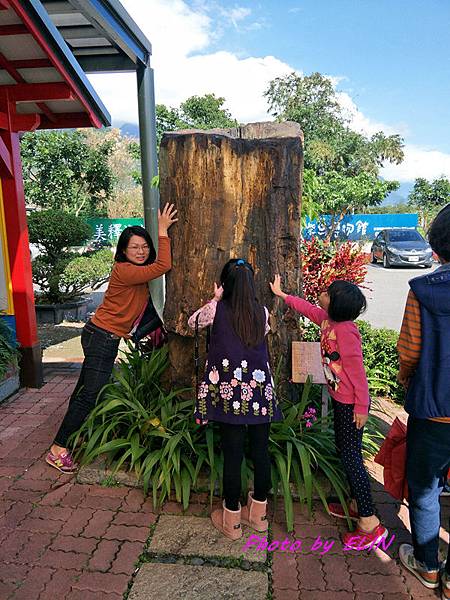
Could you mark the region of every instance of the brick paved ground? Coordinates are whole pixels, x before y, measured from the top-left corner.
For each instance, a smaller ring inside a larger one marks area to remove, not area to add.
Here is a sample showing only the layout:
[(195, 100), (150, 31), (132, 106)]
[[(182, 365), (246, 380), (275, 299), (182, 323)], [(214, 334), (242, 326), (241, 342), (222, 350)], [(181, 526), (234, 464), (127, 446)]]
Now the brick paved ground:
[[(119, 600), (127, 590), (135, 569), (135, 563), (142, 552), (158, 516), (140, 490), (127, 488), (108, 488), (97, 485), (80, 485), (70, 476), (61, 475), (44, 463), (43, 459), (63, 414), (68, 397), (75, 382), (77, 371), (67, 364), (64, 369), (54, 370), (46, 376), (46, 385), (40, 390), (22, 390), (0, 408), (0, 600)], [(386, 553), (343, 553), (338, 540), (343, 527), (317, 507), (311, 521), (304, 515), (300, 505), (295, 507), (295, 531), (291, 538), (302, 541), (302, 550), (296, 554), (272, 553), (273, 599), (370, 600), (401, 600), (437, 597), (400, 568), (396, 559), (398, 543), (409, 539), (406, 507), (398, 507), (378, 484), (375, 497), (380, 513), (386, 524), (396, 536), (395, 542)], [(309, 550), (317, 535), (337, 542), (323, 558)], [(194, 497), (188, 513), (206, 516), (208, 512), (206, 495), (200, 494)], [(285, 539), (286, 533), (281, 512), (274, 515), (273, 539)], [(163, 512), (181, 514), (181, 507), (171, 501), (163, 507)]]

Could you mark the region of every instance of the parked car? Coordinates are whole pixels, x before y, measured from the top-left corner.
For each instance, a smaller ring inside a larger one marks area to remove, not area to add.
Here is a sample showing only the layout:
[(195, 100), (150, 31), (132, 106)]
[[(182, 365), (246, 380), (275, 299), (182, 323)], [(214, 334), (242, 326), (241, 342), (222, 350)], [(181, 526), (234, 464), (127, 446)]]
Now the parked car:
[(386, 229), (381, 231), (375, 239), (371, 247), (372, 263), (376, 263), (382, 261), (384, 268), (403, 265), (414, 266), (423, 266), (428, 269), (432, 266), (433, 254), (430, 246), (417, 230), (404, 228), (397, 229)]

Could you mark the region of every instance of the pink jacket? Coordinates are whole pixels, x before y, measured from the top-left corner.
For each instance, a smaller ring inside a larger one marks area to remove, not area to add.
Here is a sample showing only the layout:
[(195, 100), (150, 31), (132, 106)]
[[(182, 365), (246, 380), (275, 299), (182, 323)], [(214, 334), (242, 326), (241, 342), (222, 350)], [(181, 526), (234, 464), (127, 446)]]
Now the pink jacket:
[(366, 374), (364, 369), (360, 334), (357, 325), (352, 321), (337, 322), (331, 321), (327, 312), (303, 299), (293, 296), (287, 296), (285, 301), (288, 306), (297, 312), (305, 316), (321, 327), (321, 352), (324, 371), (328, 384), (329, 393), (336, 401), (346, 404), (354, 404), (354, 412), (358, 414), (368, 414), (370, 400)]

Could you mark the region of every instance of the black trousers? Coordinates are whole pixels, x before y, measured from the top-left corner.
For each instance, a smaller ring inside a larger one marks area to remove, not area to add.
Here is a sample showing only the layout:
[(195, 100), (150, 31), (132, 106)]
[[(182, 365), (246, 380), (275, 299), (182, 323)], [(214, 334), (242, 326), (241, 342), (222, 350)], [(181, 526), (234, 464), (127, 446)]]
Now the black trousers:
[(271, 470), (268, 446), (270, 427), (270, 423), (266, 423), (251, 425), (236, 425), (225, 423), (220, 423), (222, 449), (224, 456), (223, 479), (223, 493), (226, 507), (230, 510), (238, 510), (241, 493), (241, 465), (244, 454), (244, 444), (247, 431), (249, 436), (251, 457), (254, 464), (254, 496), (255, 500), (263, 501), (267, 499), (267, 495), (271, 488)]
[(118, 352), (120, 338), (115, 335), (97, 327), (89, 321), (82, 330), (81, 342), (85, 358), (82, 367), (79, 379), (70, 399), (68, 408), (54, 441), (57, 446), (66, 447), (69, 436), (79, 429), (84, 422), (95, 405), (99, 392), (109, 381)]
[(333, 399), (335, 442), (345, 472), (349, 483), (352, 496), (356, 501), (358, 509), (359, 516), (366, 517), (374, 515), (374, 509), (372, 499), (369, 477), (363, 461), (362, 452), (362, 440), (364, 428), (357, 429), (353, 420), (354, 405), (340, 403)]

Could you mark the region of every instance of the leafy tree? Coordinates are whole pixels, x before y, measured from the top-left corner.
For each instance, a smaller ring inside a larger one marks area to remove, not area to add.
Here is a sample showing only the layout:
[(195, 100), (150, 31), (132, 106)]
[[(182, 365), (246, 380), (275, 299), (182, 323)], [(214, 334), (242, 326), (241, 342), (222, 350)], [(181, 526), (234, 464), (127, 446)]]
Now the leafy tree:
[(320, 206), (316, 199), (319, 186), (319, 179), (311, 169), (305, 169), (303, 175), (302, 203), (301, 212), (301, 225), (303, 229), (306, 224), (306, 216), (311, 221), (318, 219), (320, 212)]
[(206, 129), (235, 127), (239, 124), (232, 116), (228, 110), (223, 108), (226, 99), (222, 97), (217, 97), (213, 94), (206, 94), (203, 96), (192, 96), (180, 105), (180, 119), (189, 127), (193, 128)]
[(301, 125), (305, 138), (305, 167), (314, 170), (317, 175), (322, 175), (328, 171), (337, 171), (352, 177), (364, 171), (376, 175), (385, 160), (397, 164), (403, 160), (403, 139), (398, 135), (387, 136), (381, 131), (369, 138), (349, 128), (349, 119), (339, 101), (330, 79), (316, 72), (308, 76), (300, 76), (294, 73), (273, 80), (264, 94), (268, 101), (271, 113), (280, 121), (288, 120), (297, 122)]
[(412, 206), (408, 204), (404, 203), (398, 203), (391, 205), (382, 205), (374, 207), (366, 207), (365, 210), (368, 214), (376, 214), (374, 213), (383, 214), (395, 214), (414, 213), (416, 209)]
[(339, 104), (330, 79), (316, 72), (309, 76), (301, 77), (294, 72), (283, 77), (278, 77), (271, 81), (264, 95), (268, 100), (270, 112), (280, 121), (289, 120), (300, 124), (306, 140), (326, 140), (334, 137), (345, 125), (344, 115)]
[[(200, 96), (191, 96), (182, 103), (179, 108), (172, 108), (162, 104), (156, 105), (156, 128), (157, 146), (159, 147), (163, 134), (167, 132), (171, 132), (183, 129), (203, 129), (226, 128), (238, 126), (238, 121), (232, 117), (230, 112), (224, 108), (225, 98), (216, 96), (211, 93)], [(140, 148), (139, 144), (135, 142), (131, 142), (129, 146), (130, 155), (135, 159), (140, 159)], [(139, 170), (133, 170), (133, 177), (139, 185), (142, 181)]]
[(179, 108), (170, 108), (162, 104), (156, 106), (157, 145), (159, 146), (163, 134), (167, 132), (190, 128), (202, 129), (225, 128), (238, 126), (238, 122), (233, 118), (228, 110), (222, 107), (225, 102), (225, 98), (216, 96), (212, 93), (201, 96), (193, 96), (188, 98), (181, 104)]
[(398, 189), (400, 183), (393, 181), (383, 181), (371, 173), (363, 172), (351, 177), (335, 171), (331, 171), (317, 178), (318, 183), (313, 195), (313, 199), (321, 208), (322, 213), (331, 215), (330, 240), (338, 224), (346, 214), (354, 212), (363, 212), (368, 207), (379, 206), (389, 193)]
[(413, 188), (408, 197), (408, 204), (415, 207), (420, 211), (422, 220), (422, 226), (426, 229), (432, 219), (442, 207), (450, 202), (450, 181), (444, 177), (440, 177), (431, 182), (428, 181), (424, 178), (417, 178)]
[(42, 131), (26, 133), (22, 138), (21, 147), (25, 193), (27, 204), (44, 209), (62, 209), (76, 215), (85, 215), (104, 214), (106, 202), (111, 195), (114, 183), (114, 176), (108, 161), (114, 147), (114, 140), (105, 138), (94, 145), (87, 142), (87, 134), (80, 131)]
[(174, 131), (185, 128), (186, 124), (181, 118), (179, 109), (167, 107), (161, 103), (156, 106), (156, 120), (157, 142), (158, 149), (160, 144), (162, 136), (165, 132)]
[(300, 76), (294, 73), (273, 80), (265, 93), (271, 113), (280, 121), (289, 120), (299, 123), (305, 136), (305, 175), (304, 194), (306, 193), (305, 213), (316, 212), (332, 215), (332, 234), (338, 222), (349, 212), (356, 212), (368, 206), (375, 206), (381, 203), (388, 193), (398, 188), (399, 183), (382, 181), (378, 178), (379, 170), (385, 161), (399, 164), (403, 159), (403, 139), (398, 135), (386, 136), (382, 131), (368, 137), (349, 128), (349, 119), (341, 105), (337, 94), (330, 79), (316, 72), (308, 76)]

